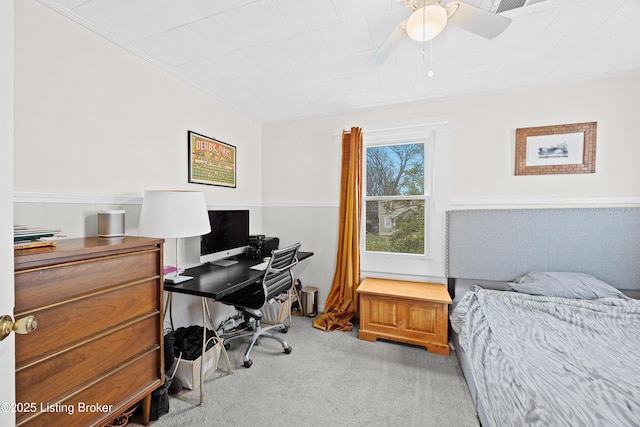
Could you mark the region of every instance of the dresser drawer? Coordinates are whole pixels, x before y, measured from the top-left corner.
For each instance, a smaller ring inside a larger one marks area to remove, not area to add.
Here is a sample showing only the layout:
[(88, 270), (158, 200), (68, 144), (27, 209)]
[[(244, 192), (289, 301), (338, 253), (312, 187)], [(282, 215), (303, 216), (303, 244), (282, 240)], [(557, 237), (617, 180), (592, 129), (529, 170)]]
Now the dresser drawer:
[(53, 305), (39, 309), (20, 313), (16, 310), (16, 318), (18, 319), (27, 315), (36, 315), (38, 322), (38, 328), (31, 334), (16, 336), (16, 365), (45, 353), (56, 352), (62, 348), (113, 326), (149, 312), (159, 312), (160, 302), (159, 287), (156, 279), (118, 288)]
[(103, 426), (137, 403), (143, 401), (142, 423), (149, 425), (151, 393), (164, 381), (163, 350), (163, 274), (163, 240), (136, 236), (125, 236), (115, 239), (92, 237), (60, 240), (56, 246), (14, 253), (15, 301), (14, 318), (20, 319), (30, 315), (36, 316), (39, 325), (32, 334), (15, 336), (16, 372), (16, 400), (24, 411), (16, 414), (16, 426)]
[(159, 324), (160, 313), (156, 313), (144, 318), (139, 319), (84, 343), (71, 347), (56, 355), (49, 357), (38, 363), (19, 367), (16, 371), (16, 402), (48, 402), (53, 400), (64, 390), (69, 390), (90, 382), (93, 378), (102, 376), (132, 358), (149, 350), (158, 348)]
[(117, 285), (149, 278), (157, 277), (160, 251), (145, 251), (122, 255), (109, 256), (101, 258), (54, 265), (32, 269), (16, 271), (15, 276), (15, 310), (18, 312), (61, 301), (112, 287)]
[[(43, 403), (43, 412), (25, 414), (16, 418), (16, 426), (42, 427), (61, 426), (100, 426), (111, 420), (128, 408), (123, 406), (123, 402), (135, 402), (162, 384), (158, 374), (159, 354), (157, 349), (144, 354), (95, 381), (84, 389), (76, 390), (59, 400), (48, 404)], [(40, 410), (40, 402), (37, 409)]]

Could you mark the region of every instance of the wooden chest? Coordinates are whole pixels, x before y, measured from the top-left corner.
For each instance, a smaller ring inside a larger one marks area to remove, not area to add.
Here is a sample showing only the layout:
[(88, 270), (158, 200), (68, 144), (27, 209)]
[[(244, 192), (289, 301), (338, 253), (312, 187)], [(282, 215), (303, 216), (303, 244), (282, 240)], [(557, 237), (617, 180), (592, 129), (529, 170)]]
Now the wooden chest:
[(414, 282), (382, 279), (367, 278), (362, 281), (358, 288), (360, 312), (360, 327), (358, 335), (360, 339), (371, 341), (382, 338), (405, 343), (423, 346), (430, 352), (443, 355), (449, 355), (448, 336), (448, 306), (452, 302), (445, 285), (433, 283)]
[(29, 335), (16, 335), (16, 378), (17, 426), (104, 425), (138, 402), (142, 401), (144, 423), (149, 424), (150, 394), (164, 381), (162, 312), (163, 290), (163, 240), (138, 237), (72, 239), (59, 241), (56, 247), (15, 251), (15, 319), (35, 315), (39, 326)]

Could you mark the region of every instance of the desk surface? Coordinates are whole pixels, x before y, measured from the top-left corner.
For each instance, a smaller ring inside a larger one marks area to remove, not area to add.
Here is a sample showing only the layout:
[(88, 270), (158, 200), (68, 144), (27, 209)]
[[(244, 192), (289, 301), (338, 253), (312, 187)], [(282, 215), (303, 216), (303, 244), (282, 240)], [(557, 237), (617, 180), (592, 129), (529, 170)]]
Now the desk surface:
[[(164, 288), (166, 291), (192, 295), (209, 298), (218, 299), (224, 296), (237, 291), (253, 283), (260, 282), (265, 271), (253, 270), (250, 267), (262, 262), (262, 260), (256, 259), (247, 259), (240, 256), (235, 258), (239, 262), (227, 267), (223, 267), (207, 264), (185, 270), (184, 275), (194, 277), (194, 279), (177, 284), (166, 283)], [(312, 256), (314, 252), (308, 252), (298, 251), (297, 256), (298, 260), (301, 261)]]

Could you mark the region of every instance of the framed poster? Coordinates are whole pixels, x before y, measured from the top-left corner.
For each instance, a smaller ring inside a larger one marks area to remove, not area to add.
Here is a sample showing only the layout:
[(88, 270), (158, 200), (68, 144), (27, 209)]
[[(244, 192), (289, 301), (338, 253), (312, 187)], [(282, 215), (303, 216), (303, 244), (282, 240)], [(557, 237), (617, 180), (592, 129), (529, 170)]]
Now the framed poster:
[(236, 188), (236, 147), (188, 130), (189, 170), (189, 174), (188, 183), (195, 183)]
[(595, 172), (595, 154), (597, 122), (582, 123), (548, 126), (516, 129), (516, 144), (515, 175), (581, 174)]

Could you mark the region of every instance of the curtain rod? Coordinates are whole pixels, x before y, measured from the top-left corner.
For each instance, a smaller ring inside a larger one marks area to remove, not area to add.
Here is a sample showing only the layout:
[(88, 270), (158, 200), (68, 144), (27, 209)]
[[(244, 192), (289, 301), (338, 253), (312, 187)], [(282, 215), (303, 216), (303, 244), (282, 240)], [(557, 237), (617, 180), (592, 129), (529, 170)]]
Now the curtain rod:
[[(400, 126), (388, 128), (367, 130), (363, 129), (362, 132), (365, 133), (371, 133), (391, 131), (423, 127), (436, 126), (444, 126), (450, 123), (446, 120), (443, 121), (423, 123), (414, 125)], [(342, 135), (342, 132), (338, 133), (333, 133), (333, 137)]]

